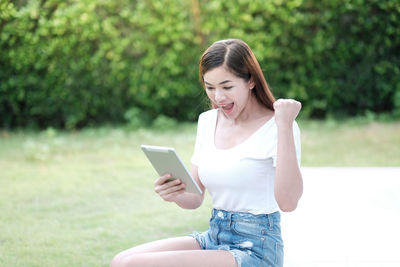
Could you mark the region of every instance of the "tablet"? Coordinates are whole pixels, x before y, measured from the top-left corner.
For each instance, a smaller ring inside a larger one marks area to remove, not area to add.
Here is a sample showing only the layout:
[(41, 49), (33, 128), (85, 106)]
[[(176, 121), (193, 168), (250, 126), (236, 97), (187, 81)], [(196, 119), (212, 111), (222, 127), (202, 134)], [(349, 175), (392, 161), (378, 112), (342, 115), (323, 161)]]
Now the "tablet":
[(172, 175), (171, 179), (180, 179), (186, 186), (186, 191), (188, 192), (202, 194), (202, 191), (199, 186), (193, 178), (176, 152), (174, 148), (170, 147), (153, 146), (145, 145), (141, 145), (141, 148), (159, 175), (162, 176), (168, 173)]

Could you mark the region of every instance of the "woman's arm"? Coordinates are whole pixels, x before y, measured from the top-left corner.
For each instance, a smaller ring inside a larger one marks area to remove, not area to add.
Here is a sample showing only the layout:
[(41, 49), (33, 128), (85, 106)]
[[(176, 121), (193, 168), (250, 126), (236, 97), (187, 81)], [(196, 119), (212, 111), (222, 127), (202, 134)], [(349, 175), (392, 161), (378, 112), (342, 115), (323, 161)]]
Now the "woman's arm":
[(301, 103), (294, 100), (285, 100), (281, 99), (274, 102), (275, 115), (275, 119), (277, 126), (278, 135), (277, 154), (277, 161), (276, 166), (274, 191), (276, 200), (281, 210), (287, 212), (295, 210), (303, 191), (303, 182), (301, 173), (298, 164), (293, 133), (293, 121), (297, 116), (301, 108)]
[(198, 184), (203, 193), (201, 194), (190, 193), (185, 190), (185, 185), (178, 179), (169, 182), (165, 182), (171, 177), (169, 174), (163, 176), (156, 180), (155, 185), (155, 192), (158, 193), (163, 200), (170, 202), (175, 202), (179, 206), (185, 209), (194, 209), (198, 208), (202, 204), (204, 197), (205, 189), (200, 180), (198, 176), (198, 168), (196, 165), (192, 165), (191, 170), (191, 174), (192, 176)]

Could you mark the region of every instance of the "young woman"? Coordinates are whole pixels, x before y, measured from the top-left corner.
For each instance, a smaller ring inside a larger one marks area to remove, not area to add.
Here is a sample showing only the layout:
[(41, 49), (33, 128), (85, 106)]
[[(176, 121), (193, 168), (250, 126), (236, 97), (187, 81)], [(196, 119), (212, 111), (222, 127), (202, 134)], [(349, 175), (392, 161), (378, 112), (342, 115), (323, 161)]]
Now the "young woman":
[[(129, 249), (118, 254), (111, 263), (111, 267), (122, 266), (189, 266), (194, 267), (216, 266), (220, 267), (227, 266), (249, 267), (260, 266), (283, 266), (283, 244), (281, 236), (279, 211), (294, 211), (303, 191), (302, 177), (299, 169), (300, 155), (300, 131), (295, 120), (301, 108), (301, 104), (294, 100), (285, 99), (275, 100), (266, 82), (256, 58), (246, 43), (236, 38), (213, 43), (202, 55), (200, 63), (200, 77), (213, 108), (201, 114), (199, 118), (195, 148), (192, 160), (191, 173), (203, 191), (207, 189), (212, 196), (213, 207), (209, 230), (203, 233), (195, 233), (190, 236), (173, 238), (152, 242)], [(185, 191), (185, 186), (178, 180), (167, 182), (169, 175), (165, 175), (155, 181), (155, 190), (163, 200), (174, 202), (184, 209), (195, 209), (202, 204), (204, 195), (194, 194)]]

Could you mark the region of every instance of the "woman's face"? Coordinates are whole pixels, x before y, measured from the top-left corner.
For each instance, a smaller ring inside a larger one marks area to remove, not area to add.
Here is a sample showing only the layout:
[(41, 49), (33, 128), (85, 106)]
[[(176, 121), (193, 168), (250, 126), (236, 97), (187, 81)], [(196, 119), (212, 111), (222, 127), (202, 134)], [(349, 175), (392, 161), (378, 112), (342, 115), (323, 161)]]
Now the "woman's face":
[(232, 119), (236, 119), (246, 107), (249, 101), (252, 96), (251, 91), (254, 86), (254, 83), (250, 81), (248, 82), (243, 79), (236, 76), (229, 71), (225, 67), (221, 66), (204, 73), (204, 83), (206, 92), (208, 97), (214, 105), (221, 109), (227, 118)]

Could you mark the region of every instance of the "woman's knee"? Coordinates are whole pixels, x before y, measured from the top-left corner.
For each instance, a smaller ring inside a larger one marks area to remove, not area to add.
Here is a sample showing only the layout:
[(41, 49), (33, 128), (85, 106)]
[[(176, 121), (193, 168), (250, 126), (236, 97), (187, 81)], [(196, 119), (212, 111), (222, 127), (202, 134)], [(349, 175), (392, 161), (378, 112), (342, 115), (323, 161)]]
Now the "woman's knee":
[(121, 260), (122, 256), (121, 258), (120, 254), (117, 254), (112, 260), (110, 264), (110, 267), (118, 267), (122, 266), (121, 264)]
[(113, 258), (111, 262), (110, 267), (131, 267), (142, 266), (144, 263), (141, 254), (137, 254), (125, 255), (123, 253), (119, 253), (121, 254), (118, 254)]
[(110, 264), (110, 267), (124, 267), (128, 266), (127, 263), (127, 261), (126, 256), (125, 256), (121, 253), (120, 253), (116, 255), (112, 260)]

